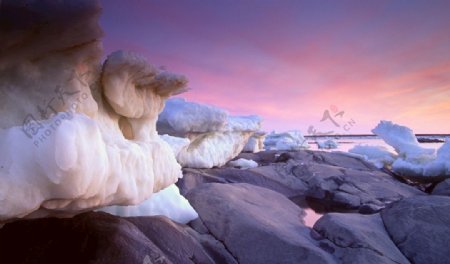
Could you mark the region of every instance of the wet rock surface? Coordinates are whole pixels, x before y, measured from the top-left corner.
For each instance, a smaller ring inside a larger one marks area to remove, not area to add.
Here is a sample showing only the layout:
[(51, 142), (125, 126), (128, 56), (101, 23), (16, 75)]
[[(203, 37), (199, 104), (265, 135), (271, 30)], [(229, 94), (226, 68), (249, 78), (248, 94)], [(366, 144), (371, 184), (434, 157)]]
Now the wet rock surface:
[[(208, 169), (184, 169), (184, 178), (177, 183), (181, 191), (199, 214), (199, 218), (186, 225), (176, 223), (164, 217), (142, 217), (122, 218), (104, 213), (90, 212), (67, 219), (50, 218), (18, 221), (6, 224), (0, 230), (0, 263), (219, 263), (450, 263), (447, 252), (450, 244), (450, 197), (444, 196), (449, 184), (443, 181), (434, 188), (433, 193), (442, 195), (430, 195), (400, 181), (387, 172), (378, 170), (364, 161), (343, 154), (311, 151), (283, 152), (242, 153), (238, 158), (252, 159), (259, 163), (259, 167), (243, 170), (228, 167)], [(308, 202), (326, 213), (311, 227), (305, 223), (305, 209)]]

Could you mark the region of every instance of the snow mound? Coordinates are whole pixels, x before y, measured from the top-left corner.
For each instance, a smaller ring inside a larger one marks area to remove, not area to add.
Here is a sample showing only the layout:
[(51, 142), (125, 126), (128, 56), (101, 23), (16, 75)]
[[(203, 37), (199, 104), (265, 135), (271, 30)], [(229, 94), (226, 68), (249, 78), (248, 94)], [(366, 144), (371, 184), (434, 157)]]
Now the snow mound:
[(397, 157), (392, 164), (392, 170), (402, 176), (419, 181), (439, 181), (450, 177), (450, 142), (448, 141), (441, 146), (438, 150), (424, 148), (420, 146), (412, 130), (404, 126), (396, 125), (389, 121), (381, 121), (376, 128), (372, 130), (376, 135), (382, 138), (385, 142), (393, 147), (397, 153)]
[(266, 150), (282, 150), (286, 151), (304, 149), (309, 147), (307, 141), (303, 136), (300, 131), (296, 130), (289, 131), (282, 133), (277, 133), (273, 132), (267, 135), (265, 139), (264, 144)]
[(227, 166), (231, 167), (235, 167), (243, 169), (254, 168), (258, 167), (258, 163), (252, 160), (245, 159), (243, 158), (238, 158), (240, 159), (229, 161), (227, 164)]
[(336, 141), (329, 139), (330, 140), (318, 141), (317, 144), (319, 149), (334, 149), (338, 148), (338, 143)]
[(167, 101), (165, 107), (158, 119), (157, 127), (160, 134), (167, 134), (173, 136), (178, 136), (183, 137), (190, 133), (202, 133), (214, 131), (224, 131), (228, 121), (228, 112), (222, 109), (209, 105), (192, 102), (188, 102), (184, 99), (178, 98), (174, 98)]
[(381, 146), (356, 145), (358, 146), (356, 146), (349, 150), (349, 152), (354, 154), (358, 154), (364, 157), (364, 159), (370, 162), (376, 166), (377, 168), (390, 167), (393, 163), (397, 157), (397, 155), (393, 153), (390, 152), (386, 147), (382, 146)]
[(428, 149), (421, 147), (415, 135), (411, 129), (407, 127), (395, 124), (390, 121), (382, 121), (371, 131), (385, 141), (389, 145), (393, 147), (400, 157), (411, 161), (420, 163), (422, 162), (426, 162), (435, 158), (435, 149)]
[[(137, 54), (121, 51), (111, 54), (102, 67), (101, 62), (101, 30), (97, 24), (100, 11), (98, 1), (86, 0), (75, 1), (63, 0), (59, 1), (28, 1), (26, 6), (20, 1), (5, 1), (0, 6), (0, 33), (2, 37), (0, 44), (0, 149), (0, 221), (22, 218), (31, 218), (51, 216), (71, 216), (78, 213), (110, 205), (124, 205), (137, 204), (149, 198), (155, 193), (173, 184), (182, 176), (181, 167), (177, 162), (170, 146), (159, 137), (156, 131), (156, 122), (167, 98), (185, 90), (187, 79), (182, 76), (158, 70)], [(30, 13), (38, 14), (34, 16), (23, 16)]]
[(162, 133), (166, 133), (171, 136), (182, 137), (189, 139), (190, 143), (187, 147), (182, 148), (177, 155), (177, 160), (183, 167), (200, 168), (209, 168), (222, 166), (235, 157), (241, 152), (251, 136), (260, 129), (261, 121), (258, 116), (229, 116), (226, 111), (216, 107), (208, 105), (190, 102), (178, 98), (168, 100), (166, 106), (160, 115), (157, 125), (158, 132)]
[(174, 183), (168, 187), (154, 194), (151, 198), (146, 200), (138, 205), (132, 206), (112, 206), (103, 208), (100, 210), (114, 215), (126, 217), (143, 216), (150, 216), (163, 215), (179, 223), (186, 224), (195, 219), (198, 218), (198, 214), (189, 203), (180, 193), (178, 188)]

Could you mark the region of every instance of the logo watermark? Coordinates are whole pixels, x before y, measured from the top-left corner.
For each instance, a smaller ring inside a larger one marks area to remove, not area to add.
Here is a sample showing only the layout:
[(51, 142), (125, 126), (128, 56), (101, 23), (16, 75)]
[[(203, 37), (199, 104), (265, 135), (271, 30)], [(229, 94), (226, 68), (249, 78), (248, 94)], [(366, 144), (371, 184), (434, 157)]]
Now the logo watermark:
[[(32, 140), (35, 147), (38, 147), (53, 134), (61, 124), (63, 120), (71, 120), (76, 110), (81, 103), (89, 98), (89, 94), (80, 90), (76, 90), (68, 91), (64, 89), (59, 85), (56, 85), (54, 89), (54, 93), (53, 97), (36, 106), (38, 115), (38, 118), (30, 113), (25, 116), (22, 125), (22, 130), (25, 135)], [(73, 69), (71, 76), (67, 81), (68, 82), (76, 80), (84, 86), (88, 86), (86, 79), (92, 72), (88, 71), (81, 73), (81, 74), (74, 70)], [(67, 110), (64, 112), (58, 112), (56, 109), (58, 104)]]
[(353, 118), (348, 118), (344, 117), (346, 111), (340, 110), (336, 105), (330, 105), (329, 109), (325, 109), (319, 122), (328, 122), (329, 124), (334, 126), (333, 130), (324, 131), (320, 131), (312, 125), (309, 126), (307, 131), (308, 135), (315, 136), (337, 135), (343, 132), (345, 133), (350, 131), (357, 123)]

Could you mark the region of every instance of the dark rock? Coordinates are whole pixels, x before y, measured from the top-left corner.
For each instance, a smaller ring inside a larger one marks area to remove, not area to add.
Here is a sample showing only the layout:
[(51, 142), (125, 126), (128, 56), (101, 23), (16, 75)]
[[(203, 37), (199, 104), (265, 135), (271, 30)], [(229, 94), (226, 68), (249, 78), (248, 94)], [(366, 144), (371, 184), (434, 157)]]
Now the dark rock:
[(315, 236), (320, 243), (320, 247), (334, 255), (339, 263), (371, 263), (375, 264), (382, 263), (409, 263), (392, 241), (384, 228), (383, 223), (379, 214), (370, 215), (330, 213), (318, 220), (314, 226), (314, 230), (319, 234)]
[(62, 219), (53, 218), (19, 221), (7, 224), (0, 230), (0, 263), (162, 263), (237, 263), (220, 242), (216, 240), (211, 236), (199, 234), (190, 227), (175, 223), (165, 217), (143, 217), (123, 218), (99, 212), (91, 212), (78, 215), (72, 218)]
[(204, 224), (216, 239), (223, 242), (226, 247), (240, 263), (334, 263), (333, 259), (324, 251), (317, 247), (316, 243), (310, 236), (310, 229), (304, 226), (303, 221), (304, 213), (302, 209), (298, 207), (285, 197), (276, 192), (247, 184), (222, 184), (213, 183), (202, 185), (186, 194), (188, 199), (199, 214)]
[(450, 179), (448, 179), (446, 180), (441, 182), (437, 184), (434, 188), (432, 192), (433, 195), (439, 195), (450, 196)]
[(391, 238), (403, 254), (413, 263), (425, 263), (429, 264), (438, 263), (450, 263), (450, 255), (448, 254), (450, 245), (450, 197), (430, 195), (431, 196), (417, 196), (404, 199), (389, 206), (382, 211), (381, 214), (385, 227)]
[(187, 230), (190, 228), (173, 222), (166, 217), (159, 216), (155, 217), (152, 217), (150, 222), (148, 217), (141, 217), (125, 218), (132, 223), (164, 253), (165, 257), (174, 263), (215, 263), (211, 257), (206, 253), (200, 242), (195, 239)]
[(176, 184), (180, 190), (180, 194), (184, 195), (192, 189), (197, 187), (205, 183), (228, 183), (225, 179), (212, 174), (209, 172), (214, 172), (214, 169), (201, 169), (183, 168), (183, 178), (178, 180)]
[(444, 143), (445, 141), (446, 140), (434, 138), (418, 137), (417, 138), (418, 142), (421, 143)]
[(241, 170), (233, 168), (195, 169), (185, 169), (184, 178), (179, 181), (178, 185), (184, 194), (204, 183), (212, 182), (225, 183), (246, 183), (266, 188), (280, 193), (294, 201), (301, 206), (305, 198), (314, 209), (321, 211), (341, 211), (360, 212), (366, 214), (378, 212), (388, 204), (406, 197), (425, 194), (415, 188), (399, 181), (391, 175), (381, 171), (365, 161), (337, 152), (302, 151), (288, 152), (271, 152), (247, 153), (241, 154), (240, 157), (256, 160), (265, 165), (245, 170)]
[(422, 195), (423, 193), (415, 188), (399, 182), (389, 175), (377, 170), (358, 170), (324, 164), (305, 163), (297, 165), (293, 170), (294, 175), (305, 182), (308, 187), (306, 195), (311, 204), (316, 210), (331, 211), (343, 211), (350, 210), (359, 211), (367, 213), (373, 213), (383, 208), (388, 204), (406, 197), (417, 195)]
[(146, 258), (154, 263), (171, 263), (160, 249), (151, 241), (135, 226), (126, 220), (103, 213), (85, 213), (66, 220), (53, 218), (21, 221), (7, 224), (0, 230), (0, 262), (5, 263), (143, 263)]

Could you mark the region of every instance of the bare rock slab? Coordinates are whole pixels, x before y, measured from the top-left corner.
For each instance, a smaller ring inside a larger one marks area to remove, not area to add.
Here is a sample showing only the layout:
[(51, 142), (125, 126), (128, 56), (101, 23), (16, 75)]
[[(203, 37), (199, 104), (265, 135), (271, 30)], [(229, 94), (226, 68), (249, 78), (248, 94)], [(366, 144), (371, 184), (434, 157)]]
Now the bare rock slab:
[(279, 193), (263, 188), (245, 184), (225, 184), (211, 183), (204, 184), (188, 193), (187, 198), (199, 214), (202, 221), (211, 234), (218, 240), (223, 242), (226, 247), (240, 263), (335, 263), (333, 258), (329, 254), (318, 247), (315, 240), (310, 237), (310, 229), (303, 225), (304, 211)]
[(398, 202), (391, 205), (381, 212), (382, 218), (387, 231), (394, 242), (403, 254), (413, 263), (425, 263), (429, 264), (438, 263), (450, 263), (450, 257), (449, 253), (450, 247), (450, 197), (430, 195), (431, 196), (421, 196), (411, 197)]

